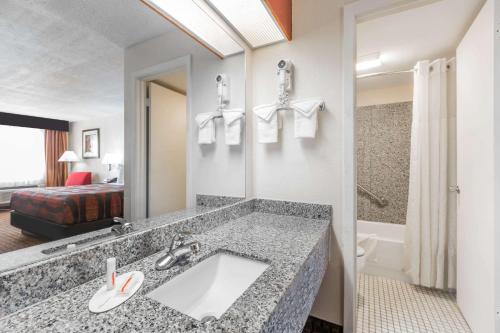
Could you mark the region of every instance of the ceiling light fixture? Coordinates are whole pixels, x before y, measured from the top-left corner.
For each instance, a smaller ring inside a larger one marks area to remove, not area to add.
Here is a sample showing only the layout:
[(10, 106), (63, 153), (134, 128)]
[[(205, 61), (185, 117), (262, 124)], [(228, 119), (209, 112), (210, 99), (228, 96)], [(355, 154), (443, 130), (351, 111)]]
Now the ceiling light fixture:
[(216, 54), (221, 58), (231, 55), (243, 52), (243, 48), (234, 37), (237, 36), (218, 14), (203, 0), (140, 0), (154, 10)]
[(382, 61), (380, 55), (380, 53), (375, 53), (359, 57), (356, 66), (356, 70), (358, 71), (362, 71), (374, 68), (379, 67), (382, 65)]
[[(287, 3), (287, 1), (279, 3), (269, 0), (205, 0), (212, 5), (241, 36), (252, 48), (256, 48), (267, 45), (287, 39), (291, 40), (291, 2)], [(280, 21), (272, 14), (275, 13), (283, 19)], [(282, 24), (285, 22), (289, 24)]]

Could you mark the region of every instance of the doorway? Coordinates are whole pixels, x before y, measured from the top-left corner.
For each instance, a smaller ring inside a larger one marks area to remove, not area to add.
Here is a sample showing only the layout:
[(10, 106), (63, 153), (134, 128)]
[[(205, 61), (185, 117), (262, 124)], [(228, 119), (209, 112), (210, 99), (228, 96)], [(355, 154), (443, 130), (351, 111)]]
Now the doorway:
[[(441, 125), (429, 125), (429, 132), (444, 124), (445, 131), (437, 133), (444, 141), (426, 142), (422, 145), (432, 152), (426, 154), (432, 158), (443, 156), (446, 163), (456, 168), (455, 137), (456, 118), (453, 93), (456, 87), (454, 75), (454, 56), (459, 43), (485, 1), (438, 1), (393, 2), (389, 1), (361, 1), (346, 7), (344, 25), (344, 62), (345, 110), (344, 171), (345, 217), (354, 224), (352, 238), (354, 267), (347, 267), (346, 275), (354, 282), (345, 299), (346, 313), (352, 310), (353, 332), (471, 332), (456, 303), (456, 220), (452, 219), (456, 211), (456, 171), (448, 169), (443, 175), (439, 175), (439, 197), (423, 185), (418, 196), (432, 202), (430, 210), (437, 208), (447, 216), (440, 220), (419, 219), (420, 233), (414, 233), (413, 198), (418, 198), (412, 190), (412, 172), (414, 143), (422, 139), (423, 135), (414, 136), (422, 118), (415, 119), (414, 114), (421, 115), (421, 105), (439, 99), (439, 106), (427, 114), (433, 117), (442, 114)], [(412, 247), (412, 242), (420, 242), (420, 259), (411, 261), (407, 249)], [(430, 78), (424, 89), (429, 96), (422, 96), (422, 83), (417, 81), (421, 74)], [(418, 25), (414, 38), (408, 29), (413, 17)], [(443, 246), (444, 259), (438, 254), (425, 253)], [(441, 164), (429, 172), (434, 175), (437, 169), (447, 169)], [(424, 238), (426, 233), (431, 235), (426, 243), (414, 235)], [(417, 263), (417, 273), (411, 270), (411, 263)], [(425, 30), (442, 25), (447, 29)], [(439, 71), (441, 80), (431, 81)], [(420, 47), (418, 38), (425, 38), (424, 45)], [(374, 22), (384, 21), (378, 30)], [(417, 54), (430, 46), (427, 54)], [(354, 198), (351, 211), (349, 198)], [(425, 17), (418, 20), (419, 11)], [(429, 89), (438, 85), (441, 90)], [(435, 227), (439, 234), (432, 234)], [(450, 5), (450, 11), (442, 9)], [(364, 29), (366, 36), (360, 36)], [(404, 59), (414, 55), (414, 59)], [(425, 21), (428, 27), (421, 25)]]
[(182, 68), (156, 76), (146, 83), (146, 120), (147, 164), (146, 185), (147, 217), (153, 217), (186, 208), (186, 199), (187, 183), (186, 178), (187, 162), (187, 91), (186, 86), (187, 78), (186, 70)]

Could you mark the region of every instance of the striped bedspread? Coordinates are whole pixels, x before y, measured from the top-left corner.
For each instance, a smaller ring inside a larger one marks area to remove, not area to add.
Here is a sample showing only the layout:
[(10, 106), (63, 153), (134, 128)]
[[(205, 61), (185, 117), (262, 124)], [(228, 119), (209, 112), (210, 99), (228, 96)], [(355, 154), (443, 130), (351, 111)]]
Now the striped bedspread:
[(123, 216), (123, 186), (111, 184), (94, 184), (80, 186), (58, 187), (34, 188), (19, 190), (12, 193), (11, 202), (11, 209), (17, 212), (36, 217), (56, 223), (69, 225), (73, 224), (82, 223)]

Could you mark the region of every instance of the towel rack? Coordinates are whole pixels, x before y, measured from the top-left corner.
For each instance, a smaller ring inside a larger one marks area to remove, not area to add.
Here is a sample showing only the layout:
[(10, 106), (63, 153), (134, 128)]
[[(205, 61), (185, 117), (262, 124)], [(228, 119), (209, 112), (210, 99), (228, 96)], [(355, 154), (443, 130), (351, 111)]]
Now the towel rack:
[[(278, 107), (277, 105), (276, 111), (280, 111), (284, 110), (287, 111), (294, 110), (294, 108), (290, 106), (288, 101), (284, 102), (278, 102)], [(325, 111), (326, 107), (324, 102), (322, 102), (319, 107), (319, 111)]]
[[(215, 118), (223, 118), (222, 112), (225, 110), (219, 110), (217, 114), (212, 117)], [(242, 116), (245, 117), (246, 117), (246, 112), (242, 112)]]
[(360, 192), (365, 194), (380, 207), (384, 207), (388, 205), (388, 200), (383, 197), (379, 197), (375, 194), (366, 188), (359, 184), (357, 184), (357, 190)]

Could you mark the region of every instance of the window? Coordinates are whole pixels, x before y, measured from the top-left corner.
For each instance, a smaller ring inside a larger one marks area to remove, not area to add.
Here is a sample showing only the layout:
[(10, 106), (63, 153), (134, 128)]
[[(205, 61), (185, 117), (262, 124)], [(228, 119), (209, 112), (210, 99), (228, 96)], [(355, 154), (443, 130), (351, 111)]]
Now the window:
[(42, 184), (44, 181), (45, 168), (44, 139), (44, 130), (38, 129), (0, 125), (0, 188), (5, 187), (25, 186)]

